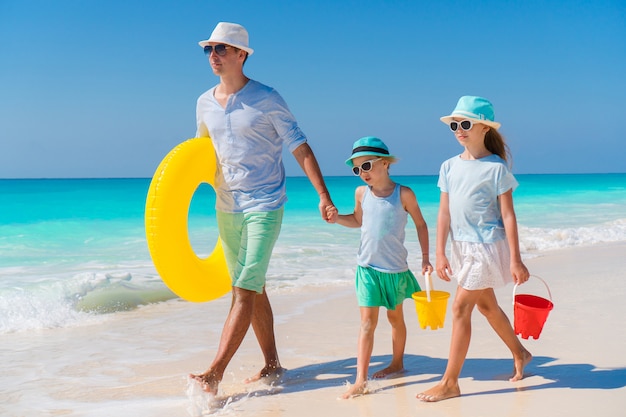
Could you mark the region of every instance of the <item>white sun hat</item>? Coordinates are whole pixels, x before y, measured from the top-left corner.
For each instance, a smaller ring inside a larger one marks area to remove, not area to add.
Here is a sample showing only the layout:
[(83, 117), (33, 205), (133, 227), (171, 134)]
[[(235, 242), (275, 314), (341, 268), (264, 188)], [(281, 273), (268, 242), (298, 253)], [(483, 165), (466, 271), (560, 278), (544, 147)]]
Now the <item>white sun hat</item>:
[(247, 30), (242, 26), (238, 24), (225, 22), (219, 22), (213, 31), (209, 39), (198, 42), (201, 47), (208, 46), (210, 42), (219, 43), (230, 45), (242, 50), (246, 51), (249, 56), (253, 54), (254, 50), (248, 46), (249, 38)]

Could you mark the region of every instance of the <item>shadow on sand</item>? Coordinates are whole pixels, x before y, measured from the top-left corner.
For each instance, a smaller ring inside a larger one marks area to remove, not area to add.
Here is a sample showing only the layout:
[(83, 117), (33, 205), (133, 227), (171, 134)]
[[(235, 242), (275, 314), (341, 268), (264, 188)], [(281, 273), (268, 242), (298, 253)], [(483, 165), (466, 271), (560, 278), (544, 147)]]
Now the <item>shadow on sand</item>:
[[(556, 358), (536, 356), (525, 370), (525, 377), (538, 376), (549, 382), (525, 388), (515, 387), (495, 392), (511, 392), (522, 390), (530, 390), (556, 388), (585, 389), (618, 389), (626, 386), (626, 368), (600, 369), (591, 364), (551, 364)], [(316, 364), (288, 370), (282, 380), (282, 392), (297, 392), (343, 385), (347, 381), (353, 381), (356, 375), (356, 358)], [(467, 358), (460, 378), (471, 378), (479, 381), (508, 380), (512, 372), (512, 359), (485, 359)], [(422, 375), (437, 375), (434, 377), (390, 386), (386, 389), (395, 387), (439, 381), (447, 363), (447, 359), (405, 354), (405, 372), (398, 377), (406, 377)], [(372, 357), (370, 373), (382, 368), (392, 360), (390, 355)], [(490, 394), (494, 392), (485, 392), (472, 395)]]
[[(584, 389), (599, 389), (606, 390), (626, 387), (626, 368), (601, 369), (589, 364), (551, 364), (556, 358), (538, 356), (525, 368), (525, 377), (538, 376), (544, 379), (546, 383), (522, 387), (515, 383), (509, 388), (466, 394), (464, 396), (496, 394), (557, 388)], [(218, 409), (246, 398), (278, 394), (296, 393), (345, 385), (349, 381), (354, 381), (356, 374), (356, 358), (347, 359), (309, 365), (287, 370), (280, 380), (270, 385), (256, 383), (244, 392), (214, 399), (213, 410)], [(405, 372), (400, 374), (395, 378), (402, 378), (403, 382), (382, 387), (375, 391), (383, 391), (395, 388), (439, 381), (447, 363), (447, 359), (405, 354)], [(479, 381), (508, 380), (512, 370), (512, 359), (483, 359), (469, 358), (465, 362), (460, 378), (471, 378)], [(370, 374), (390, 363), (391, 355), (372, 356)], [(405, 379), (422, 375), (427, 378), (407, 381)]]

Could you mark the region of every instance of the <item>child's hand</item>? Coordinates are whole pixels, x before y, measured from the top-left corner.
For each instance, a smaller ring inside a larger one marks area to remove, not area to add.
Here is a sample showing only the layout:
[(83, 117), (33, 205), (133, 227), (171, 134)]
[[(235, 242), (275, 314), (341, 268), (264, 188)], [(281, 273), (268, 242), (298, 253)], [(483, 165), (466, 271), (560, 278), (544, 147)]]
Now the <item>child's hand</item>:
[(425, 273), (432, 273), (434, 269), (429, 261), (422, 261), (422, 274), (423, 276), (427, 274)]
[(329, 223), (336, 223), (339, 215), (337, 208), (333, 205), (334, 206), (328, 206), (326, 209), (326, 214), (327, 220), (325, 220)]
[(521, 262), (511, 262), (511, 272), (513, 279), (514, 283), (518, 284), (522, 284), (528, 280), (530, 275), (528, 270), (526, 266)]
[(438, 275), (440, 279), (447, 281), (451, 281), (449, 274), (452, 275), (452, 271), (448, 260), (446, 256), (438, 256), (436, 260), (436, 270)]

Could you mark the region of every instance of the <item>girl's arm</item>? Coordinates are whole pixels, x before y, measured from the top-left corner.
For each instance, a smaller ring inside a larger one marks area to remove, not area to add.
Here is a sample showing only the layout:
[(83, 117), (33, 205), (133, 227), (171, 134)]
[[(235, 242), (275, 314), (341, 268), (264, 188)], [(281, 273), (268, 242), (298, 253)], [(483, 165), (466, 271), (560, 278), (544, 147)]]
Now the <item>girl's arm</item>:
[(420, 210), (416, 197), (412, 189), (408, 187), (402, 186), (401, 189), (401, 200), (404, 208), (411, 217), (415, 225), (422, 254), (422, 272), (423, 276), (427, 272), (432, 272), (433, 268), (429, 260), (429, 238), (427, 225)]
[(328, 222), (333, 223), (337, 223), (346, 227), (350, 227), (355, 228), (361, 227), (362, 221), (362, 210), (361, 201), (365, 190), (365, 186), (358, 186), (355, 192), (355, 208), (353, 213), (344, 215), (339, 214), (336, 208), (333, 205), (328, 211)]
[(436, 241), (436, 267), (437, 275), (442, 279), (449, 282), (451, 279), (449, 275), (453, 273), (446, 255), (445, 250), (450, 228), (449, 195), (447, 192), (440, 192), (440, 201), (437, 224)]
[(522, 284), (529, 279), (529, 273), (522, 261), (520, 252), (518, 230), (512, 195), (512, 191), (511, 189), (498, 197), (500, 202), (500, 207), (507, 239), (510, 251), (511, 262), (510, 267), (514, 282), (518, 284)]

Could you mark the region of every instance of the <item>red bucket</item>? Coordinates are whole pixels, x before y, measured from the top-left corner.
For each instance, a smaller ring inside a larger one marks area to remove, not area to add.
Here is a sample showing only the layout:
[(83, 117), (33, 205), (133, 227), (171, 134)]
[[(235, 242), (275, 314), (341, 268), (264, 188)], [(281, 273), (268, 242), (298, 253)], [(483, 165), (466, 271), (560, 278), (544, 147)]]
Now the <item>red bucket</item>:
[(549, 288), (546, 282), (538, 276), (534, 276), (542, 281), (546, 287), (550, 300), (538, 296), (527, 294), (520, 294), (516, 295), (516, 291), (518, 284), (515, 285), (513, 290), (514, 320), (514, 329), (516, 335), (520, 335), (524, 339), (532, 337), (536, 340), (538, 339), (549, 314), (554, 306)]

